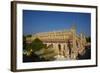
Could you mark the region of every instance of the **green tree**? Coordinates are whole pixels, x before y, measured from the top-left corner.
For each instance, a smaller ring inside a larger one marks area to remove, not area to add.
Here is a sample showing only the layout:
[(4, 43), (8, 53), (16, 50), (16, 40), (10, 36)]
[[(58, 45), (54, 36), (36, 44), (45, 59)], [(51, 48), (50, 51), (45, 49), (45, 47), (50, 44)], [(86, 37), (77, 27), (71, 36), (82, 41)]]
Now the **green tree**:
[(26, 36), (23, 36), (23, 49), (26, 49), (26, 44), (27, 46), (26, 41)]
[(91, 42), (91, 37), (86, 37), (86, 41), (89, 42)]
[(36, 38), (36, 39), (32, 41), (31, 45), (33, 52), (37, 51), (43, 48), (44, 48), (45, 45), (43, 43), (40, 39)]
[(46, 60), (54, 60), (54, 56), (58, 54), (56, 53), (54, 47), (53, 49), (53, 44), (46, 46), (48, 45), (44, 44), (43, 49), (40, 50), (35, 52), (36, 54), (42, 58), (44, 58)]
[[(52, 44), (47, 46), (46, 44), (42, 44), (44, 43), (38, 38), (35, 39), (31, 42), (33, 43), (28, 44), (27, 42), (26, 47), (26, 49), (29, 53), (30, 55), (28, 56), (33, 56), (34, 54), (40, 57), (45, 59), (46, 60), (52, 60), (56, 54), (54, 51), (53, 45)], [(32, 51), (31, 52), (31, 50), (32, 50)]]
[(27, 37), (32, 37), (32, 35), (27, 35)]

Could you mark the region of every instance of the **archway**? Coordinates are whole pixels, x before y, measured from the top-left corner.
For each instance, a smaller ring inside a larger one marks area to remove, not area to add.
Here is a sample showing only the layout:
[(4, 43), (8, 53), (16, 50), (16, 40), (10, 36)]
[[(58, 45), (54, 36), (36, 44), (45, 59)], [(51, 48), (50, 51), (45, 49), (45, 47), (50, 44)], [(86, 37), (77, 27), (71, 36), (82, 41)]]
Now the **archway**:
[(61, 55), (61, 44), (58, 44), (59, 55)]

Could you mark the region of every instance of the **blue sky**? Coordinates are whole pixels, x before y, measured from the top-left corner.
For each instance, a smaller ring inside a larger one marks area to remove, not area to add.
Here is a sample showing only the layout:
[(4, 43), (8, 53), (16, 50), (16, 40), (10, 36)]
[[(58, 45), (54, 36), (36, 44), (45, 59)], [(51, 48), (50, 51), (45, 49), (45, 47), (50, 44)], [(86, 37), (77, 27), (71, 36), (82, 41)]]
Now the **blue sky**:
[(59, 30), (67, 29), (67, 30), (71, 28), (73, 24), (74, 26), (75, 24), (77, 31), (78, 34), (82, 32), (83, 33), (87, 36), (90, 36), (91, 34), (91, 14), (89, 13), (82, 13), (68, 12), (64, 12), (48, 11), (41, 11), (27, 10), (23, 10), (23, 33), (24, 35), (33, 34), (40, 32), (56, 31)]

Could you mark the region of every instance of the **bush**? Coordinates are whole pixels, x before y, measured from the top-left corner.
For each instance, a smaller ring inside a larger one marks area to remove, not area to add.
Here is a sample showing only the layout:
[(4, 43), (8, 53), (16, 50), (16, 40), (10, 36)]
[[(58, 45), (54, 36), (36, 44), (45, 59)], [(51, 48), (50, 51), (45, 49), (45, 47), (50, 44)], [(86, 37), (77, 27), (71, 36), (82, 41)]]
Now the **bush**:
[(39, 50), (43, 48), (44, 48), (45, 45), (43, 43), (40, 39), (36, 38), (36, 39), (32, 41), (31, 45), (32, 49), (34, 52)]

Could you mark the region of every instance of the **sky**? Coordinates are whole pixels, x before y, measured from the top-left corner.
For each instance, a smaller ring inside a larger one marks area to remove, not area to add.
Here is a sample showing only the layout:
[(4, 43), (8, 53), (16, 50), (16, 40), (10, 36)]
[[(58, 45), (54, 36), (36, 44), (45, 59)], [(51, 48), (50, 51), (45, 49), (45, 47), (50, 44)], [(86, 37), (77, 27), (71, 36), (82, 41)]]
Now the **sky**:
[(44, 11), (28, 10), (23, 10), (23, 35), (36, 34), (34, 33), (45, 32), (54, 31), (65, 30), (63, 29), (69, 30), (73, 25), (77, 27), (76, 28), (77, 34), (84, 33), (86, 37), (87, 36), (90, 36), (91, 34), (91, 14), (89, 13), (81, 13), (77, 12), (79, 13), (73, 12), (60, 12), (56, 11), (58, 12), (54, 11)]

